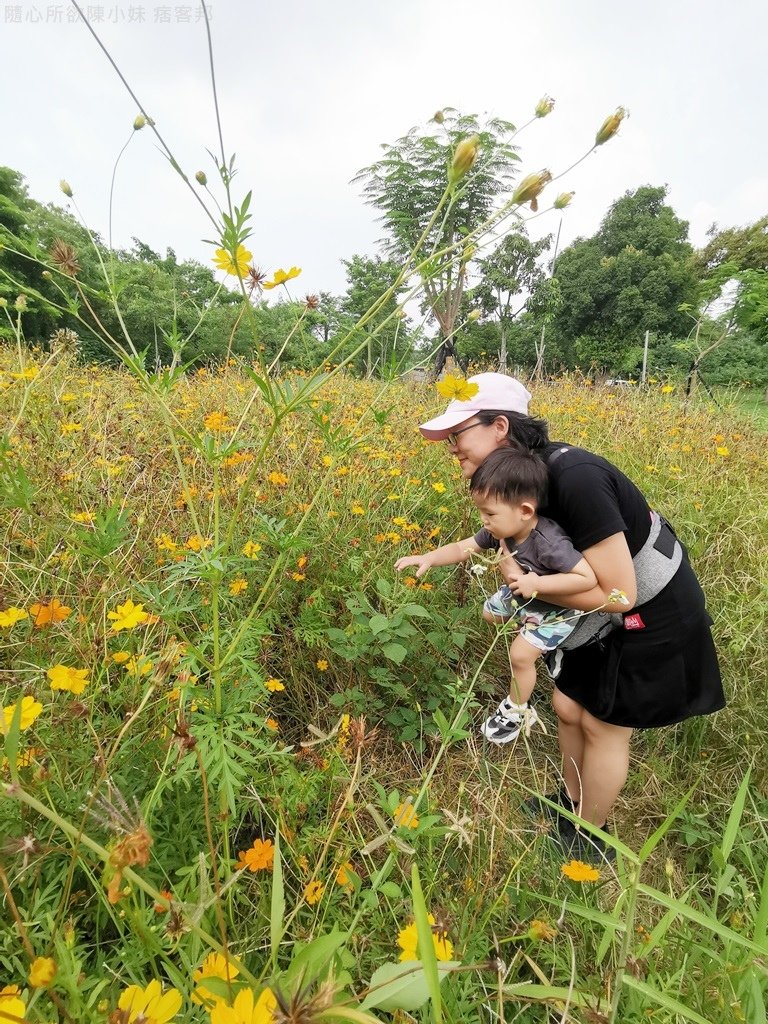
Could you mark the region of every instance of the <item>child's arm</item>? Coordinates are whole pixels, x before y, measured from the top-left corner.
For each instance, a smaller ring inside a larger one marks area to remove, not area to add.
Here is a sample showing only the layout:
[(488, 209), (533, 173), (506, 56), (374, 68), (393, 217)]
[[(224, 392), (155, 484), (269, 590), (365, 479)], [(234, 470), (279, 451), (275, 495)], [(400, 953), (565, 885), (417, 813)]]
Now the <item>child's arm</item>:
[(394, 567), (397, 571), (412, 566), (417, 566), (416, 577), (420, 577), (426, 574), (430, 568), (456, 564), (465, 560), (472, 554), (477, 554), (483, 550), (475, 541), (473, 536), (463, 540), (442, 546), (434, 550), (421, 555), (404, 556), (397, 560)]
[(567, 573), (557, 573), (550, 575), (539, 575), (533, 572), (508, 574), (507, 581), (514, 594), (529, 599), (535, 594), (546, 601), (547, 595), (559, 594), (563, 595), (580, 594), (597, 586), (597, 579), (587, 560), (583, 558)]

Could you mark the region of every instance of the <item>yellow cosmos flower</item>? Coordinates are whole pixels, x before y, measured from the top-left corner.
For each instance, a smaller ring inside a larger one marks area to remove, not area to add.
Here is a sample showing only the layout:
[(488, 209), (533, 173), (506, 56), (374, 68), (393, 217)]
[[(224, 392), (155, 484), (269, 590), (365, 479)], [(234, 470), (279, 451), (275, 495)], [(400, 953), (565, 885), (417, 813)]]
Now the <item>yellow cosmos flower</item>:
[(37, 957), (31, 965), (28, 977), (29, 985), (34, 988), (46, 988), (50, 986), (57, 972), (57, 966), (54, 960), (48, 957)]
[(7, 628), (11, 627), (17, 622), (29, 617), (29, 614), (26, 610), (15, 607), (10, 607), (0, 612), (0, 627)]
[(149, 618), (149, 613), (145, 612), (142, 604), (135, 604), (132, 600), (128, 599), (124, 604), (117, 606), (116, 610), (108, 613), (107, 618), (112, 620), (112, 628), (113, 632), (132, 629), (139, 625), (146, 623)]
[(599, 870), (579, 860), (571, 860), (569, 863), (561, 865), (561, 873), (573, 881), (582, 883), (598, 881), (600, 877)]
[(552, 941), (557, 933), (556, 928), (544, 921), (537, 919), (532, 919), (527, 935), (530, 939), (538, 941)]
[(229, 421), (227, 412), (214, 411), (205, 416), (204, 421), (204, 426), (206, 430), (213, 432), (226, 432), (234, 430), (234, 425)]
[(316, 666), (319, 671), (323, 672), (328, 670), (329, 664), (327, 660), (323, 659), (318, 659), (316, 662)]
[(0, 990), (0, 1020), (17, 1021), (21, 1024), (26, 1020), (25, 1014), (26, 1010), (25, 1004), (20, 997), (20, 991), (17, 985), (9, 985)]
[(411, 829), (416, 829), (419, 824), (419, 820), (411, 803), (400, 803), (394, 812), (393, 817), (395, 824), (399, 827), (405, 827)]
[(258, 838), (248, 850), (239, 852), (236, 867), (240, 869), (246, 868), (252, 872), (273, 869), (275, 847), (271, 839), (263, 840)]
[(277, 1008), (277, 1001), (272, 991), (266, 987), (256, 999), (251, 989), (244, 989), (238, 993), (231, 1006), (220, 1001), (211, 1011), (210, 1018), (212, 1024), (271, 1024), (274, 1020), (274, 1013)]
[(473, 382), (469, 382), (462, 378), (456, 377), (448, 374), (444, 379), (436, 384), (436, 389), (441, 396), (447, 399), (462, 401), (468, 401), (478, 392), (479, 388), (478, 384)]
[(335, 879), (336, 884), (340, 886), (347, 886), (352, 884), (349, 874), (353, 869), (351, 862), (348, 861), (343, 863), (338, 867)]
[(76, 669), (59, 664), (46, 671), (52, 690), (65, 690), (77, 695), (82, 693), (89, 681), (87, 669)]
[(287, 272), (281, 268), (275, 271), (272, 280), (263, 282), (263, 289), (270, 290), (279, 286), (285, 284), (290, 280), (297, 278), (301, 272), (301, 268), (293, 266)]
[(285, 690), (285, 686), (278, 678), (271, 677), (264, 682), (265, 688), (272, 692), (279, 692)]
[(277, 486), (285, 486), (289, 480), (288, 476), (280, 472), (270, 472), (267, 478), (269, 482)]
[(232, 596), (237, 596), (247, 590), (248, 586), (248, 582), (241, 577), (238, 577), (229, 584), (229, 591)]
[(66, 620), (71, 613), (72, 609), (68, 606), (63, 605), (58, 598), (54, 598), (48, 603), (35, 603), (30, 608), (30, 613), (34, 618), (34, 626), (39, 629)]
[(436, 482), (431, 485), (434, 490), (438, 493), (444, 493), (446, 489), (445, 484), (441, 482)]
[(74, 522), (90, 524), (94, 522), (94, 514), (89, 511), (84, 511), (73, 514), (72, 518)]
[(724, 457), (729, 457), (730, 453), (727, 446), (719, 446), (716, 448), (716, 452), (719, 456)]
[(321, 882), (315, 880), (308, 883), (304, 889), (304, 898), (309, 905), (314, 905), (320, 902), (324, 893), (325, 887)]
[(201, 966), (193, 974), (193, 979), (197, 985), (191, 996), (192, 1003), (202, 1004), (209, 1008), (224, 1003), (223, 999), (205, 987), (205, 979), (210, 978), (218, 978), (230, 982), (240, 974), (239, 969), (223, 956), (216, 951), (208, 955)]
[(134, 985), (130, 986), (123, 991), (118, 1002), (118, 1008), (128, 1015), (124, 1019), (130, 1024), (137, 1022), (152, 1024), (166, 1024), (174, 1020), (181, 1007), (182, 1001), (181, 993), (173, 988), (164, 993), (158, 980), (153, 980), (144, 988)]
[[(418, 937), (416, 923), (411, 923), (398, 933), (397, 943), (402, 951), (399, 960), (406, 962), (419, 960), (418, 951)], [(435, 931), (436, 920), (433, 915), (429, 913), (428, 920), (432, 927), (432, 939), (434, 946), (436, 959), (445, 962), (453, 959), (454, 948), (445, 931)]]
[(248, 541), (242, 549), (241, 553), (251, 560), (256, 560), (260, 551), (262, 550), (262, 546), (260, 544)]
[(239, 245), (234, 260), (231, 252), (223, 248), (217, 249), (214, 256), (213, 261), (218, 268), (228, 274), (235, 276), (245, 277), (247, 273), (249, 265), (253, 257), (251, 252), (242, 245)]
[[(42, 712), (44, 706), (32, 696), (22, 697), (19, 724), (20, 731), (24, 731), (30, 727)], [(15, 703), (3, 708), (0, 720), (0, 734), (7, 735), (13, 721), (17, 706)]]

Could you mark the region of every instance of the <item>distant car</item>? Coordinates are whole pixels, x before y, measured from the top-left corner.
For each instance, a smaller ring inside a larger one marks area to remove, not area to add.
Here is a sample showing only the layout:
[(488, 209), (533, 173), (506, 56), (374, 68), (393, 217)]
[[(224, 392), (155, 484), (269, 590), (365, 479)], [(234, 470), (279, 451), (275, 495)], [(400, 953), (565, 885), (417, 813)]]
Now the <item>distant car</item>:
[(605, 381), (605, 385), (611, 387), (626, 387), (631, 386), (633, 382), (627, 379), (608, 379)]

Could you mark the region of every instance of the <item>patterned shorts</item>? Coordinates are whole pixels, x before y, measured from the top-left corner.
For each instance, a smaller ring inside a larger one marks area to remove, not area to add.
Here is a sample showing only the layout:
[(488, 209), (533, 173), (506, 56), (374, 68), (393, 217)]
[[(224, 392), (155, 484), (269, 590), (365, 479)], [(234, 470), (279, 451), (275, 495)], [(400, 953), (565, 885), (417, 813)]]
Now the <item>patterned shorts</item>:
[[(497, 617), (507, 620), (513, 619), (520, 624), (520, 635), (535, 648), (544, 652), (555, 650), (573, 631), (579, 618), (570, 610), (566, 609), (561, 613), (555, 609), (545, 612), (531, 607), (532, 603), (516, 598), (507, 584), (503, 586), (484, 602), (484, 609)], [(559, 618), (561, 614), (570, 616), (569, 621), (563, 621)]]

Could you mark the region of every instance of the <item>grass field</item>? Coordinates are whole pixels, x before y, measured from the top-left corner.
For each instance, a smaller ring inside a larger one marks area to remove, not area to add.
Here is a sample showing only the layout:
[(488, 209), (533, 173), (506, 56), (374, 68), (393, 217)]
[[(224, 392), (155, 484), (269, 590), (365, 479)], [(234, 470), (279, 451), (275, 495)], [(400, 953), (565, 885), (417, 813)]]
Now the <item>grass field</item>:
[(531, 822), (519, 810), (522, 797), (556, 788), (560, 770), (546, 681), (537, 694), (546, 729), (503, 751), (482, 745), (476, 727), (507, 685), (505, 643), (479, 616), (496, 571), (434, 570), (422, 581), (392, 571), (396, 557), (472, 533), (475, 512), (445, 447), (421, 441), (415, 427), (443, 403), (429, 386), (358, 380), (339, 374), (268, 382), (251, 367), (234, 365), (164, 382), (60, 359), (25, 361), (8, 348), (0, 352), (2, 553), (0, 595), (4, 760), (0, 808), (4, 929), (0, 935), (0, 1016), (37, 1022), (389, 1020), (408, 1021), (765, 1021), (768, 911), (768, 777), (765, 770), (768, 505), (764, 415), (699, 399), (686, 408), (673, 390), (599, 391), (571, 379), (536, 387), (533, 411), (549, 419), (553, 436), (605, 453), (634, 479), (684, 539), (707, 592), (730, 705), (717, 716), (635, 736), (630, 778), (611, 823), (620, 861), (587, 874), (557, 859), (543, 822)]

